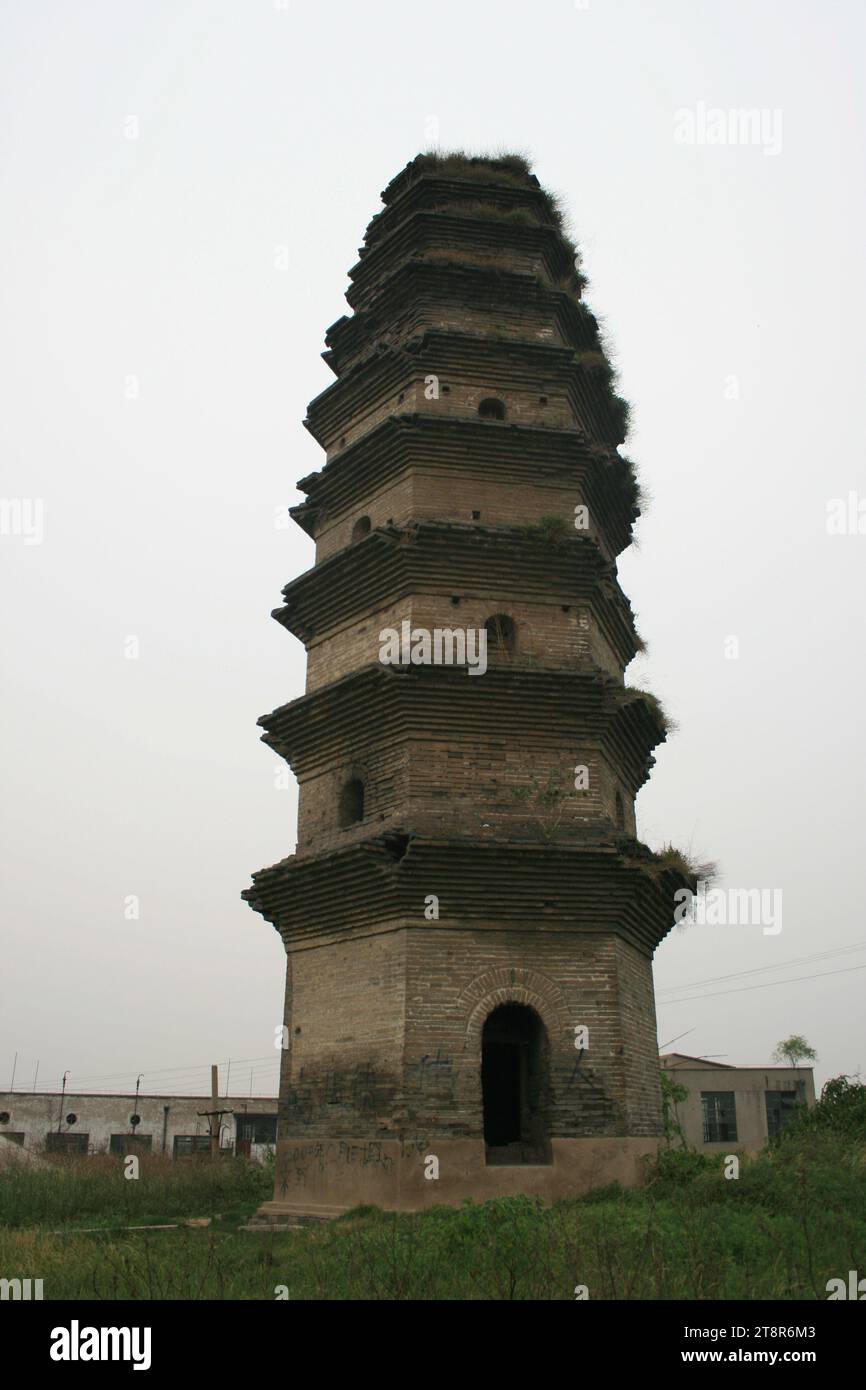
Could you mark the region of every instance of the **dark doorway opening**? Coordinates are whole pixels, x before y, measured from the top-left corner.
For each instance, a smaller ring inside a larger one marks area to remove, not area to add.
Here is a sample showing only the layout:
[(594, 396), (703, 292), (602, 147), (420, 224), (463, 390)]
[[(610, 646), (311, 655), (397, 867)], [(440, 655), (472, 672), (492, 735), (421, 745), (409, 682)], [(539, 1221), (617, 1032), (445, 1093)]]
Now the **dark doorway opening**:
[(482, 1037), (482, 1058), (481, 1071), (485, 1151), (487, 1164), (536, 1164), (550, 1162), (545, 1116), (548, 1067), (547, 1038), (543, 1023), (533, 1009), (521, 1004), (505, 1004), (494, 1009), (485, 1022)]

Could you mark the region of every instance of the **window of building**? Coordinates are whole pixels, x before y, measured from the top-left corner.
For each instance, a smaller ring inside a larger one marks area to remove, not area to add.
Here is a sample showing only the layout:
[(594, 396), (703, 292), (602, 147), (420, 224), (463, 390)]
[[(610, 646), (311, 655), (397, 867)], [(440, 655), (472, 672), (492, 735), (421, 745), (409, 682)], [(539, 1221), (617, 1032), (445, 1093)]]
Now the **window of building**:
[(209, 1154), (211, 1149), (211, 1140), (208, 1134), (202, 1135), (175, 1135), (173, 1143), (174, 1158), (191, 1157), (198, 1155)]
[(339, 822), (340, 828), (346, 828), (363, 820), (364, 814), (365, 791), (363, 782), (357, 778), (352, 778), (341, 788), (339, 804)]
[(486, 398), (480, 402), (478, 409), (479, 417), (486, 419), (504, 420), (506, 413), (505, 405), (502, 401), (494, 398)]
[(45, 1147), (47, 1153), (70, 1155), (87, 1154), (89, 1146), (89, 1133), (58, 1132), (54, 1131), (46, 1134)]
[(701, 1096), (704, 1142), (737, 1142), (737, 1131), (735, 1097), (735, 1092), (702, 1092)]
[(516, 649), (516, 625), (510, 616), (501, 613), (490, 616), (485, 623), (485, 631), (487, 635), (487, 645), (488, 655), (513, 655)]
[(617, 829), (621, 831), (625, 831), (625, 815), (623, 799), (619, 791), (617, 791), (615, 801), (615, 820)]
[(371, 532), (371, 522), (370, 517), (365, 515), (361, 517), (355, 522), (352, 532), (352, 542), (355, 543), (363, 538)]
[(798, 1102), (798, 1094), (796, 1090), (773, 1091), (765, 1092), (768, 1137), (772, 1138), (779, 1133), (794, 1115)]
[(276, 1114), (259, 1114), (247, 1113), (236, 1115), (236, 1129), (238, 1142), (245, 1142), (255, 1144), (276, 1144), (277, 1118)]
[(135, 1133), (110, 1134), (109, 1151), (112, 1154), (122, 1155), (144, 1153), (149, 1153), (152, 1148), (152, 1135)]
[(4, 1131), (2, 1135), (3, 1140), (24, 1147), (25, 1132), (18, 1132)]

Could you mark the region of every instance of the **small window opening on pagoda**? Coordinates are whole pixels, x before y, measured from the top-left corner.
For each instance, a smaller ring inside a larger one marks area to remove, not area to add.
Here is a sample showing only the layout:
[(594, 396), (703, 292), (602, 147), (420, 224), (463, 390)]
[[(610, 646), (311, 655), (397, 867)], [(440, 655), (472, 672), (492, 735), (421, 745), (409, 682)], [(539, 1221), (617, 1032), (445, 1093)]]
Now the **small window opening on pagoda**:
[(478, 409), (479, 417), (486, 419), (504, 420), (506, 413), (505, 405), (502, 401), (494, 398), (486, 398), (480, 402)]
[(626, 827), (625, 822), (625, 815), (623, 799), (620, 793), (617, 791), (615, 801), (615, 819), (617, 829), (624, 832)]
[(364, 817), (365, 790), (363, 782), (358, 778), (351, 778), (341, 789), (339, 804), (339, 820), (340, 828), (347, 828), (362, 821)]
[(513, 655), (516, 649), (517, 633), (515, 624), (512, 618), (506, 614), (501, 613), (491, 616), (485, 623), (485, 631), (487, 635), (487, 644), (488, 656), (508, 656)]
[(352, 532), (352, 542), (354, 543), (362, 539), (371, 532), (371, 522), (370, 517), (365, 515), (361, 517), (355, 522)]

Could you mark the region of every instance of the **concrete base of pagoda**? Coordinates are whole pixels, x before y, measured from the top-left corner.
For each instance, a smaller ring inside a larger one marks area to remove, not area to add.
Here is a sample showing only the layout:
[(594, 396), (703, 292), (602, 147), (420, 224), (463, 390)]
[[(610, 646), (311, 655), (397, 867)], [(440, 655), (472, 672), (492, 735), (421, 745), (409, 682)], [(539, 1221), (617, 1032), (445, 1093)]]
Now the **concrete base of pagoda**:
[[(551, 1202), (615, 1182), (632, 1187), (642, 1182), (643, 1160), (657, 1151), (659, 1139), (615, 1137), (554, 1139), (550, 1143), (550, 1163), (508, 1163), (503, 1155), (488, 1163), (483, 1140), (454, 1139), (420, 1145), (413, 1141), (286, 1141), (278, 1146), (275, 1197), (258, 1210), (256, 1220), (282, 1222), (304, 1217), (329, 1219), (360, 1205), (372, 1205), (388, 1210), (417, 1211), (437, 1205), (458, 1205), (468, 1197), (479, 1203), (497, 1197), (524, 1195)], [(430, 1158), (438, 1159), (438, 1178), (424, 1177), (433, 1167)]]

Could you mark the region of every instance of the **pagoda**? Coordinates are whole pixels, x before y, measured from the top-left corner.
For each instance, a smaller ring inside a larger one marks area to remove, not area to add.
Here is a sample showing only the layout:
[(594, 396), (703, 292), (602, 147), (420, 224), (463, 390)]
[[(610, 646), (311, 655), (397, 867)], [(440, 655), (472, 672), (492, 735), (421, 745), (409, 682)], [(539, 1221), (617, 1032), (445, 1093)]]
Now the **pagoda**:
[(624, 671), (642, 645), (617, 575), (617, 557), (630, 543), (640, 501), (633, 466), (620, 452), (628, 421), (560, 212), (522, 158), (420, 155), (390, 182), (350, 275), (350, 310), (327, 331), (324, 357), (336, 380), (310, 404), (306, 425), (327, 455), (323, 469), (303, 479), (293, 518), (316, 543), (315, 566), (287, 585), (274, 618), (307, 647), (306, 693), (260, 719), (264, 741), (288, 762), (300, 785), (296, 853), (257, 874), (243, 896), (281, 935), (287, 955), (275, 1192), (262, 1217), (334, 1215), (362, 1202), (400, 1210), (524, 1192), (550, 1200), (615, 1180), (632, 1184), (663, 1133), (651, 956), (673, 923), (674, 893), (695, 882), (688, 864), (674, 853), (654, 854), (637, 839), (634, 804), (667, 728), (657, 701), (625, 683)]

